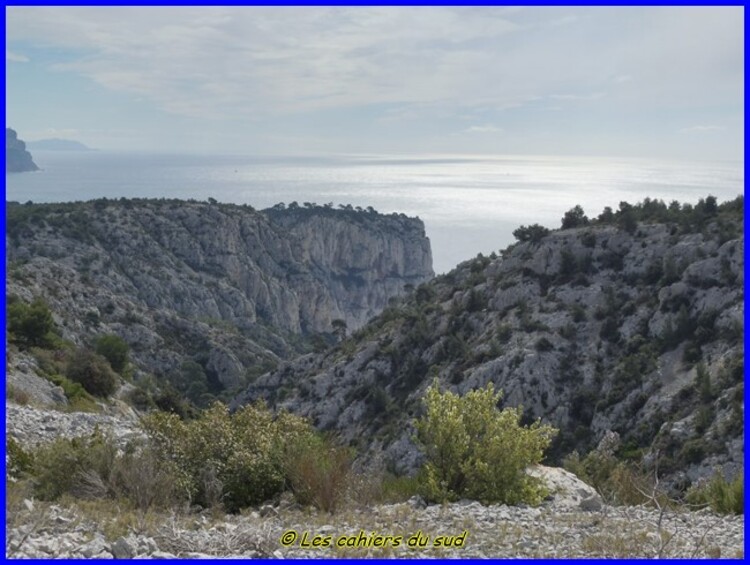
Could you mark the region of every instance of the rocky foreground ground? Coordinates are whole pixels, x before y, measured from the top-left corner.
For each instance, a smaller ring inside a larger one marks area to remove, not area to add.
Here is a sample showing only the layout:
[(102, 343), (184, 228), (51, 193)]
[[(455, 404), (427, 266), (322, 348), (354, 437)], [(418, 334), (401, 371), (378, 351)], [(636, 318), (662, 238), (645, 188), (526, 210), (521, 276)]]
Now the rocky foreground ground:
[[(602, 507), (590, 511), (548, 503), (538, 508), (483, 506), (475, 501), (427, 506), (415, 498), (406, 503), (376, 506), (368, 509), (344, 511), (333, 516), (299, 509), (267, 506), (242, 515), (230, 516), (205, 513), (182, 516), (149, 514), (136, 515), (99, 505), (45, 506), (25, 498), (16, 512), (10, 512), (6, 552), (9, 557), (173, 558), (248, 557), (292, 558), (307, 557), (571, 557), (743, 557), (743, 518), (718, 516), (705, 511), (687, 513), (667, 512), (661, 518), (658, 511), (641, 507)], [(435, 547), (438, 542), (456, 547)]]
[[(445, 505), (427, 505), (417, 496), (404, 503), (357, 507), (351, 505), (333, 515), (299, 507), (287, 499), (233, 516), (207, 510), (200, 512), (135, 512), (110, 501), (60, 501), (56, 505), (36, 500), (18, 484), (9, 484), (6, 514), (6, 557), (196, 558), (403, 557), (716, 557), (743, 558), (744, 536), (743, 516), (718, 516), (708, 511), (690, 512), (669, 510), (661, 514), (656, 509), (641, 507), (612, 507), (605, 504), (592, 488), (560, 468), (538, 467), (531, 472), (545, 481), (553, 495), (539, 507), (484, 506), (471, 500)], [(55, 438), (89, 434), (96, 428), (109, 432), (121, 443), (140, 435), (136, 418), (112, 407), (103, 414), (68, 413), (39, 406), (20, 406), (6, 402), (6, 433), (24, 445), (35, 445)], [(27, 377), (24, 390), (31, 392)]]

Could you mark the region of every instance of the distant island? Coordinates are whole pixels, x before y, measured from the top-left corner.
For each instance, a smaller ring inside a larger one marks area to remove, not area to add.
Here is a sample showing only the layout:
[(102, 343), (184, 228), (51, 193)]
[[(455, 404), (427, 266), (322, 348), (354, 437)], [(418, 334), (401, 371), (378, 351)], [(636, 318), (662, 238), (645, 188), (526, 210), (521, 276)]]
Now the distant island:
[(66, 139), (53, 138), (52, 138), (33, 141), (29, 141), (27, 145), (29, 149), (41, 151), (93, 151), (93, 149), (78, 141)]
[(16, 131), (10, 128), (6, 128), (6, 173), (11, 172), (22, 172), (38, 170), (38, 166), (34, 162), (31, 155), (26, 149), (26, 144), (18, 138)]

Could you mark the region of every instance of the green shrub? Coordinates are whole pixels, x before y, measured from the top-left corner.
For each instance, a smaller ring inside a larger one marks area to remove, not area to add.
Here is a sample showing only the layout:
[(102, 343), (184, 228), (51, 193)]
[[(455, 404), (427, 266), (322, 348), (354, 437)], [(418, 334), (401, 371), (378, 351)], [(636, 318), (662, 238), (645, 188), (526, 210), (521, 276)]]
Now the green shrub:
[(519, 425), (522, 414), (522, 408), (507, 408), (499, 412), (496, 408), (502, 393), (495, 393), (491, 382), (485, 389), (472, 391), (461, 397), (449, 392), (441, 393), (436, 379), (425, 394), (426, 415), (416, 422), (418, 438), (427, 460), (419, 475), (421, 493), (430, 501), (450, 501), (462, 498), (470, 498), (486, 503), (540, 503), (544, 495), (542, 484), (525, 473), (526, 467), (539, 463), (557, 430), (537, 422), (527, 427)]
[(679, 455), (680, 460), (686, 464), (693, 464), (698, 463), (706, 456), (707, 448), (706, 441), (702, 438), (697, 438), (686, 441), (680, 450)]
[(537, 351), (542, 352), (547, 352), (553, 350), (554, 346), (550, 340), (545, 337), (542, 337), (536, 342), (535, 347)]
[(384, 503), (393, 503), (404, 502), (419, 493), (420, 487), (419, 481), (417, 477), (387, 475), (382, 478), (382, 493), (381, 498)]
[(148, 391), (140, 387), (135, 387), (128, 393), (127, 398), (128, 403), (138, 410), (145, 411), (155, 408), (156, 405), (152, 397)]
[(520, 242), (526, 242), (539, 243), (550, 231), (550, 230), (538, 224), (534, 224), (527, 226), (521, 226), (515, 230), (514, 229), (513, 236)]
[(69, 360), (66, 371), (66, 375), (69, 379), (82, 385), (86, 391), (95, 396), (105, 398), (110, 395), (116, 390), (118, 383), (118, 377), (112, 370), (106, 359), (86, 349), (78, 349)]
[(620, 340), (619, 324), (616, 317), (611, 316), (606, 318), (602, 324), (600, 329), (599, 336), (602, 339), (614, 343)]
[(27, 304), (16, 298), (8, 300), (7, 309), (7, 326), (10, 333), (10, 341), (24, 347), (49, 347), (56, 341), (53, 332), (54, 324), (51, 312), (45, 301), (36, 298), (31, 304)]
[(8, 436), (6, 443), (7, 465), (8, 474), (13, 477), (20, 477), (30, 472), (33, 467), (33, 455), (29, 452), (25, 451), (14, 438)]
[(686, 493), (686, 503), (697, 506), (709, 506), (716, 512), (722, 514), (744, 514), (744, 474), (742, 469), (731, 482), (726, 480), (721, 473), (716, 473), (711, 480), (693, 487)]
[(169, 382), (161, 384), (161, 389), (153, 398), (154, 403), (158, 409), (164, 412), (175, 414), (182, 419), (187, 419), (196, 415), (196, 409), (185, 399), (181, 395)]
[(571, 307), (571, 314), (574, 322), (578, 323), (586, 320), (587, 318), (586, 311), (584, 307), (578, 304), (573, 304)]
[(71, 380), (61, 375), (54, 374), (47, 377), (51, 382), (62, 388), (69, 403), (69, 408), (74, 408), (78, 411), (97, 411), (97, 406), (94, 397), (89, 394), (80, 383), (71, 381)]
[(496, 332), (496, 338), (499, 344), (504, 344), (508, 342), (512, 336), (513, 331), (510, 325), (506, 324), (498, 325)]
[(175, 463), (181, 486), (197, 504), (208, 506), (220, 500), (230, 512), (269, 500), (283, 491), (288, 481), (288, 473), (285, 462), (290, 449), (301, 441), (312, 441), (314, 430), (304, 419), (285, 413), (276, 416), (262, 403), (243, 407), (231, 416), (226, 406), (217, 402), (194, 420), (184, 422), (176, 415), (159, 412), (148, 415), (143, 422), (146, 431), (160, 457)]
[(607, 501), (614, 504), (627, 505), (638, 505), (654, 503), (649, 494), (653, 492), (653, 479), (638, 468), (635, 464), (619, 460), (611, 453), (603, 452), (597, 449), (591, 451), (583, 458), (575, 451), (564, 459), (562, 463), (564, 468), (574, 474), (580, 479), (596, 489), (599, 494)]
[(702, 349), (699, 343), (691, 340), (687, 343), (685, 348), (683, 352), (683, 362), (689, 365), (692, 365), (702, 360)]
[(126, 500), (136, 508), (146, 510), (153, 506), (168, 507), (186, 497), (179, 491), (180, 483), (173, 464), (162, 460), (147, 446), (131, 446), (122, 453), (117, 448), (112, 438), (96, 430), (91, 436), (70, 439), (62, 438), (38, 448), (33, 452), (30, 471), (36, 497), (47, 500), (55, 500), (65, 494), (84, 499), (109, 499)]
[(117, 450), (111, 440), (98, 431), (90, 436), (70, 439), (60, 438), (49, 444), (42, 445), (33, 453), (34, 463), (32, 473), (34, 480), (35, 495), (46, 500), (54, 500), (65, 494), (90, 498), (108, 494), (99, 490), (93, 493), (97, 476), (103, 486), (110, 474)]
[(707, 368), (704, 363), (698, 363), (697, 368), (696, 366), (695, 388), (699, 395), (700, 401), (705, 404), (710, 403), (714, 398), (710, 376)]
[(561, 229), (568, 229), (587, 225), (590, 222), (580, 205), (576, 205), (575, 207), (565, 212), (562, 221)]
[(113, 370), (120, 373), (124, 370), (128, 360), (129, 346), (123, 339), (116, 335), (112, 334), (100, 336), (96, 342), (95, 349), (96, 353), (102, 356), (108, 360)]

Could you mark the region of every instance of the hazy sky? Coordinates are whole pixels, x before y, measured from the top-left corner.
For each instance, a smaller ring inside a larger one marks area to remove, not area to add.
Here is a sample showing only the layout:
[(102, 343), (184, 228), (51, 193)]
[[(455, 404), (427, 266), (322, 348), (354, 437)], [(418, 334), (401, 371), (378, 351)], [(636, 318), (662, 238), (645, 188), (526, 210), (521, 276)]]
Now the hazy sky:
[(49, 137), (74, 138), (97, 148), (248, 153), (474, 153), (563, 154), (725, 159), (741, 159), (743, 148), (743, 8), (562, 8), (404, 8), (259, 8), (253, 7), (135, 8), (6, 7), (6, 123), (27, 140)]

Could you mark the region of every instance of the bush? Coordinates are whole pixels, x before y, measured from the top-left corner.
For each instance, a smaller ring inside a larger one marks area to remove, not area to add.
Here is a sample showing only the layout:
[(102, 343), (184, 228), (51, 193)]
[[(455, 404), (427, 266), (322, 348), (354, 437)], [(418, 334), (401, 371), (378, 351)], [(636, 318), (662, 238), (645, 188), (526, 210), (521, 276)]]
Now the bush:
[(553, 350), (554, 346), (550, 340), (545, 337), (542, 337), (536, 342), (535, 347), (538, 352), (547, 352)]
[(7, 465), (8, 474), (13, 477), (20, 477), (31, 471), (33, 467), (33, 455), (23, 449), (14, 438), (8, 436), (6, 443)]
[(289, 482), (286, 456), (295, 445), (302, 441), (312, 441), (314, 434), (312, 427), (302, 418), (285, 413), (276, 416), (262, 403), (244, 407), (231, 416), (226, 406), (218, 402), (204, 411), (196, 420), (182, 421), (176, 414), (156, 413), (144, 417), (143, 424), (159, 455), (164, 460), (174, 462), (180, 477), (180, 484), (194, 502), (206, 506), (222, 502), (228, 511), (237, 511), (245, 507), (262, 503), (281, 493)]
[(540, 503), (544, 495), (542, 484), (525, 473), (526, 467), (539, 463), (557, 430), (537, 422), (528, 427), (519, 426), (522, 408), (507, 408), (498, 412), (497, 405), (502, 393), (495, 393), (491, 382), (485, 389), (472, 391), (461, 397), (449, 392), (441, 393), (436, 379), (425, 394), (426, 415), (416, 422), (418, 436), (427, 460), (419, 475), (421, 493), (429, 500), (442, 502), (466, 498), (476, 499), (484, 503)]
[(620, 338), (619, 325), (618, 321), (616, 317), (607, 317), (600, 327), (599, 337), (604, 340), (614, 343), (618, 342)]
[(36, 299), (30, 304), (26, 304), (16, 298), (8, 301), (7, 312), (7, 323), (10, 334), (10, 341), (24, 347), (49, 347), (56, 341), (53, 332), (54, 324), (51, 312), (47, 304), (42, 299)]
[(578, 304), (573, 304), (570, 309), (572, 317), (574, 322), (578, 323), (586, 320), (587, 316), (586, 311), (584, 307)]
[(96, 400), (85, 389), (80, 383), (71, 381), (71, 380), (61, 375), (53, 374), (47, 378), (54, 384), (62, 388), (69, 403), (69, 407), (77, 411), (98, 411)]
[(34, 480), (35, 495), (46, 500), (54, 500), (65, 494), (71, 494), (75, 496), (92, 498), (109, 494), (106, 487), (103, 492), (98, 488), (93, 492), (95, 483), (104, 484), (110, 474), (117, 450), (113, 443), (98, 431), (88, 437), (82, 437), (70, 439), (60, 438), (51, 443), (39, 447), (33, 454), (34, 463), (32, 473)]
[(162, 460), (156, 452), (148, 445), (140, 449), (127, 451), (116, 458), (112, 466), (109, 481), (115, 496), (127, 499), (137, 508), (145, 511), (152, 507), (168, 507), (187, 498), (186, 492), (181, 491), (178, 472), (173, 463)]
[(527, 226), (521, 226), (513, 232), (513, 236), (520, 242), (526, 242), (539, 243), (550, 231), (550, 230), (538, 224), (535, 224)]
[(582, 459), (575, 451), (563, 460), (563, 467), (594, 488), (607, 502), (623, 505), (638, 505), (654, 503), (649, 494), (653, 491), (653, 479), (643, 472), (634, 464), (618, 460), (613, 454), (596, 449), (590, 452)]
[(419, 493), (420, 489), (419, 481), (417, 477), (403, 476), (396, 476), (387, 474), (382, 478), (381, 485), (382, 490), (381, 499), (383, 503), (392, 503), (405, 502)]
[(95, 349), (96, 353), (102, 356), (109, 361), (110, 365), (115, 372), (122, 373), (127, 363), (129, 350), (129, 346), (123, 339), (118, 336), (113, 334), (99, 336), (96, 342)]
[(692, 505), (701, 506), (709, 506), (716, 512), (722, 514), (735, 514), (740, 515), (744, 514), (744, 474), (741, 470), (734, 479), (730, 482), (725, 479), (721, 473), (717, 473), (708, 481), (690, 488), (686, 496), (686, 502)]
[(54, 442), (37, 448), (31, 457), (31, 472), (35, 495), (46, 500), (55, 500), (65, 494), (84, 499), (114, 499), (127, 500), (140, 510), (147, 510), (154, 506), (168, 507), (181, 498), (180, 485), (173, 464), (160, 460), (148, 446), (131, 446), (122, 454), (111, 438), (97, 431), (90, 436), (70, 439), (60, 438)]
[(86, 391), (93, 395), (105, 398), (110, 395), (116, 390), (118, 382), (117, 376), (112, 370), (108, 362), (102, 357), (86, 349), (79, 349), (73, 355), (69, 361), (67, 366), (66, 375), (69, 379), (82, 385)]
[(148, 391), (141, 387), (135, 387), (127, 394), (127, 400), (129, 404), (138, 410), (143, 411), (147, 411), (157, 407), (152, 397)]
[(569, 229), (587, 225), (590, 222), (580, 205), (577, 205), (565, 213), (562, 219), (561, 229)]
[(190, 402), (183, 398), (177, 390), (168, 382), (161, 384), (161, 388), (158, 394), (153, 397), (153, 401), (156, 407), (163, 412), (175, 414), (182, 419), (187, 419), (196, 415), (196, 409)]
[(349, 450), (342, 447), (328, 445), (321, 437), (306, 437), (292, 445), (287, 454), (285, 464), (289, 481), (297, 501), (304, 505), (312, 505), (321, 510), (332, 513), (343, 502), (352, 472), (352, 456)]

